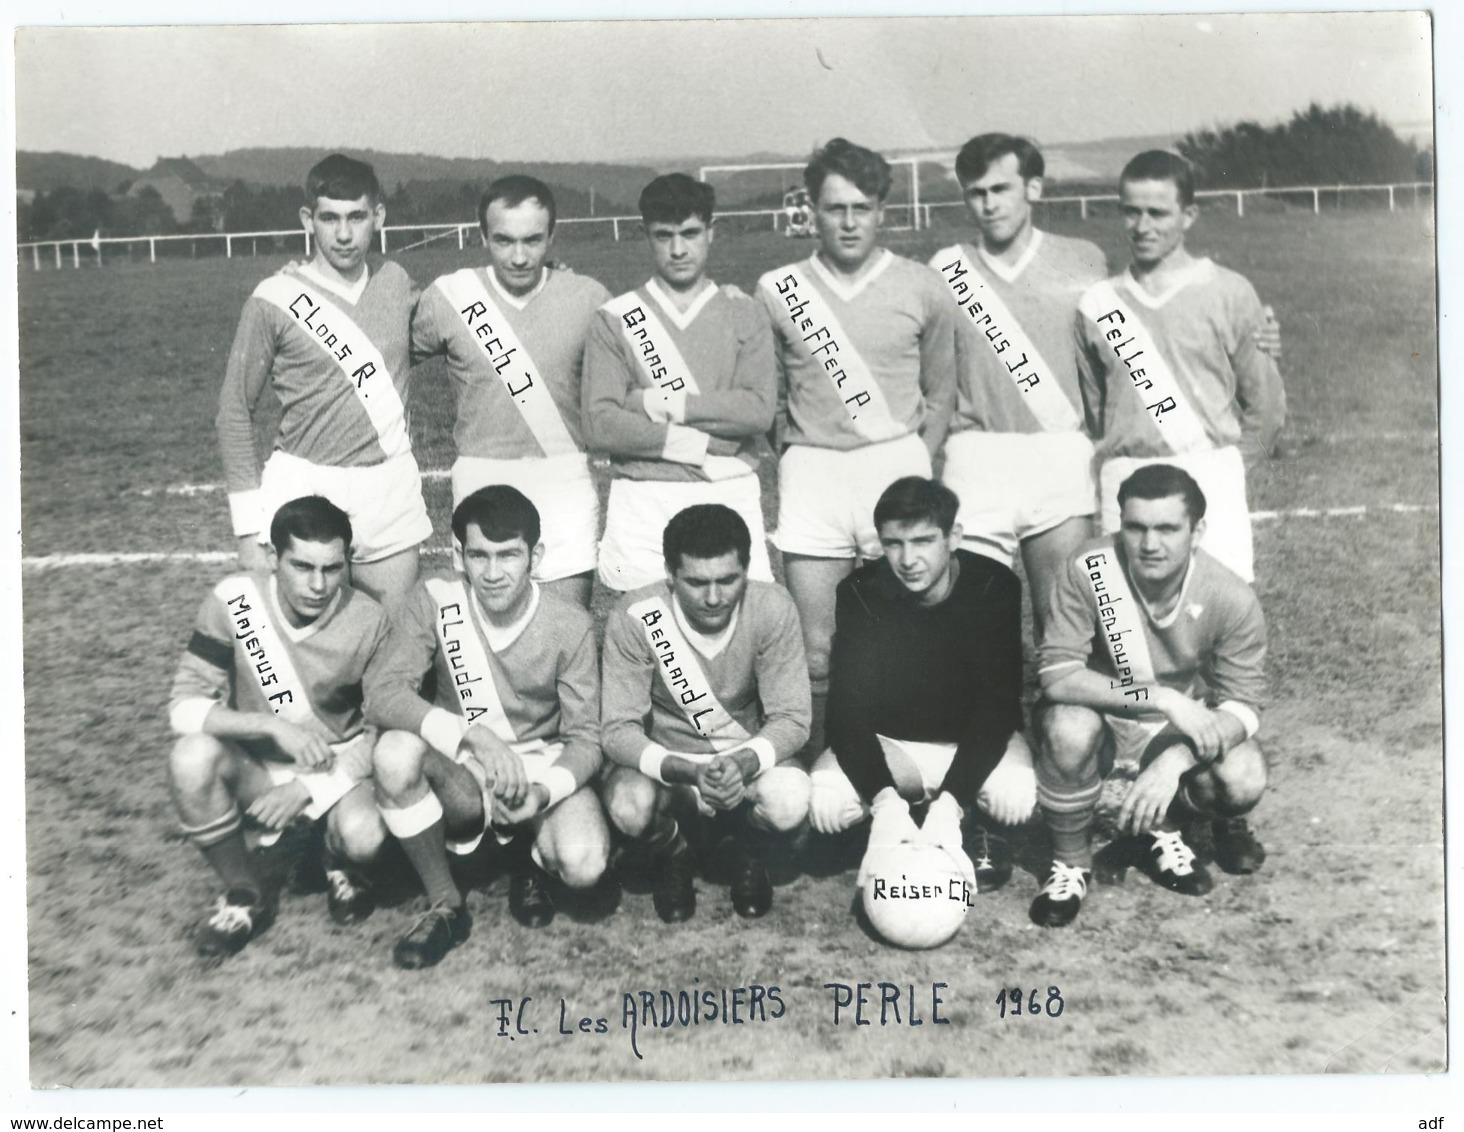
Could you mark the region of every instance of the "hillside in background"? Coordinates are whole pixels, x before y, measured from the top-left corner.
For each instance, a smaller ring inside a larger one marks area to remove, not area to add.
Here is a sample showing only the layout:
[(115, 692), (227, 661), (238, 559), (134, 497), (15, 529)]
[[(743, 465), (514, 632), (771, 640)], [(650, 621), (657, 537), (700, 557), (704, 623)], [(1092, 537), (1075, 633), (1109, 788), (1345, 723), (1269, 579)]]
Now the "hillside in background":
[(17, 188), (45, 193), (65, 187), (91, 191), (115, 192), (121, 184), (136, 178), (142, 171), (120, 163), (100, 158), (59, 152), (32, 152), (18, 151), (16, 157)]

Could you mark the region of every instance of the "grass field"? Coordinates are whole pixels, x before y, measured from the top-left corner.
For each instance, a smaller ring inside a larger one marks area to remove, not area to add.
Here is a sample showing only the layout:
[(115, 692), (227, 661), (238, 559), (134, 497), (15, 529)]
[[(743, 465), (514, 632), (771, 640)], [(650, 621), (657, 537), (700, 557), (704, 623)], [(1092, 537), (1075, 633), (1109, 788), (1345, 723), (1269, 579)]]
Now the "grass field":
[[(1073, 930), (1043, 932), (1028, 923), (1036, 849), (1007, 889), (982, 900), (955, 941), (931, 953), (898, 953), (869, 938), (850, 917), (853, 871), (831, 864), (780, 887), (772, 915), (752, 924), (735, 917), (722, 889), (702, 881), (697, 918), (674, 929), (659, 923), (645, 894), (628, 894), (602, 923), (562, 917), (535, 934), (508, 918), (504, 882), (488, 869), (469, 899), (477, 921), (472, 941), (431, 973), (394, 970), (389, 948), (406, 923), (413, 893), (403, 881), (372, 920), (352, 930), (329, 924), (321, 896), (285, 896), (278, 923), (239, 957), (214, 970), (196, 966), (186, 932), (211, 898), (213, 878), (176, 831), (165, 782), (167, 688), (200, 594), (227, 564), (51, 565), (38, 559), (77, 553), (227, 551), (231, 544), (223, 495), (162, 490), (221, 479), (211, 424), (239, 305), (277, 259), (220, 260), (20, 273), (26, 740), (32, 1083), (72, 1087), (559, 1080), (1440, 1071), (1445, 1065), (1444, 945), (1436, 335), (1433, 240), (1426, 213), (1278, 213), (1237, 220), (1218, 206), (1197, 225), (1191, 245), (1249, 276), (1283, 322), (1290, 415), (1281, 455), (1251, 493), (1257, 521), (1257, 585), (1270, 625), (1274, 702), (1264, 732), (1274, 783), (1253, 821), (1271, 856), (1257, 877), (1218, 877), (1208, 900), (1183, 900), (1136, 877), (1096, 891)], [(638, 1030), (638, 1059), (622, 1020), (622, 992), (778, 985), (787, 1011), (769, 1021)], [(912, 984), (922, 1027), (878, 1024), (833, 1023), (828, 982)], [(414, 375), (414, 440), (424, 469), (448, 466), (452, 408), (439, 364)], [(724, 240), (713, 251), (716, 277), (750, 290), (760, 272), (810, 249), (767, 233)], [(558, 255), (618, 292), (648, 270), (641, 244), (564, 243)], [(1061, 1017), (998, 1017), (999, 990), (1061, 988)], [(421, 284), (473, 258), (450, 250), (409, 252), (400, 260)], [(499, 1038), (491, 999), (528, 997), (528, 1036)], [(1112, 220), (1054, 225), (1098, 241), (1121, 263), (1121, 243)], [(922, 258), (960, 229), (892, 235), (895, 249)], [(571, 1031), (581, 1016), (608, 1019), (607, 1035), (557, 1032), (561, 997)], [(427, 499), (443, 546), (448, 489), (430, 481)], [(930, 1017), (933, 983), (941, 989), (943, 1026)]]

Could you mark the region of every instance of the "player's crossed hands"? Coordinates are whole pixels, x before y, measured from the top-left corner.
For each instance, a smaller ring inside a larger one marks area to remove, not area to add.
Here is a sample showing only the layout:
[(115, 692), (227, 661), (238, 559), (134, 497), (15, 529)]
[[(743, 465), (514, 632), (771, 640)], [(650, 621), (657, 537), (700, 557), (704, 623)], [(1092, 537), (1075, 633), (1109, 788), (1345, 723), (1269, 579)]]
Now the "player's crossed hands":
[(1126, 829), (1137, 835), (1155, 829), (1164, 818), (1176, 794), (1181, 777), (1187, 767), (1181, 748), (1173, 747), (1161, 754), (1139, 775), (1124, 802), (1117, 817), (1120, 833)]
[(247, 815), (263, 826), (272, 830), (283, 830), (308, 806), (311, 796), (306, 786), (297, 779), (277, 786), (255, 799), (248, 808)]
[(730, 810), (741, 804), (746, 795), (745, 782), (741, 768), (730, 753), (723, 753), (699, 765), (695, 784), (703, 799), (716, 810)]
[(489, 729), (481, 725), (473, 725), (466, 730), (460, 743), (459, 750), (465, 749), (483, 771), (484, 779), (494, 796), (511, 810), (522, 806), (530, 785), (522, 758)]
[(273, 717), (270, 737), (278, 748), (300, 767), (310, 771), (330, 770), (334, 762), (334, 753), (325, 739), (315, 732), (278, 717)]

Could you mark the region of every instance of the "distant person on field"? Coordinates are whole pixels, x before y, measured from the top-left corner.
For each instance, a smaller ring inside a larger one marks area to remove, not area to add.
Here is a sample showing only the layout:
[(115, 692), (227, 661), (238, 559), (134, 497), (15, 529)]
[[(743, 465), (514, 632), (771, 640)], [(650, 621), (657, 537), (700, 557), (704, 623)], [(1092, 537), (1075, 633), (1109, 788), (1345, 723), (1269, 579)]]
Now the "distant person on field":
[[(250, 571), (265, 568), (268, 518), (284, 501), (314, 492), (331, 499), (351, 517), (355, 534), (351, 564), (352, 585), (390, 604), (416, 580), (419, 545), (432, 534), (408, 434), (406, 414), (410, 316), (417, 298), (410, 278), (397, 264), (385, 260), (373, 272), (366, 256), (386, 218), (380, 186), (370, 165), (335, 153), (310, 169), (300, 216), (314, 251), (308, 263), (289, 267), (260, 283), (245, 305), (227, 365), (216, 421), (234, 531), (239, 540), (240, 567)], [(255, 420), (266, 390), (272, 388), (283, 409), (271, 454), (261, 467), (257, 454)]]
[(224, 890), (213, 913), (201, 924), (194, 939), (199, 955), (213, 960), (235, 953), (266, 926), (274, 911), (274, 894), (266, 891), (244, 837), (245, 820), (275, 836), (299, 816), (324, 820), (329, 913), (337, 923), (352, 923), (368, 916), (375, 904), (365, 871), (377, 857), (386, 834), (369, 781), (377, 732), (362, 719), (362, 678), (385, 655), (386, 614), (373, 599), (345, 584), (353, 528), (344, 512), (320, 496), (286, 502), (272, 518), (265, 569), (225, 577), (205, 598), (173, 684), (169, 721), (179, 737), (169, 761), (170, 785), (183, 830), (213, 867)]
[(779, 410), (774, 439), (778, 451), (780, 500), (775, 543), (784, 553), (786, 581), (801, 617), (814, 700), (811, 752), (820, 751), (836, 588), (862, 558), (878, 558), (881, 546), (873, 521), (873, 505), (886, 486), (903, 475), (927, 476), (945, 438), (955, 397), (955, 309), (939, 280), (923, 267), (879, 247), (879, 232), (892, 179), (889, 165), (878, 153), (836, 137), (815, 154), (804, 175), (813, 205), (819, 245), (811, 258), (765, 273), (757, 289), (774, 328), (779, 374)]
[[(909, 840), (935, 843), (964, 861), (962, 821), (971, 814), (975, 887), (984, 892), (1000, 887), (1012, 876), (1013, 856), (1002, 830), (1028, 821), (1037, 802), (1032, 753), (1022, 733), (1021, 583), (1008, 566), (962, 549), (957, 498), (945, 484), (912, 475), (895, 481), (880, 496), (873, 513), (884, 556), (855, 571), (838, 586), (831, 662), (827, 751), (819, 756), (812, 775), (811, 823), (821, 833), (839, 833), (871, 818), (870, 850)], [(923, 825), (916, 827), (911, 808), (924, 811)]]
[(714, 188), (679, 172), (655, 178), (642, 191), (639, 203), (654, 273), (645, 284), (606, 303), (592, 321), (586, 353), (583, 401), (589, 446), (611, 457), (612, 475), (604, 535), (599, 550), (599, 578), (610, 589), (625, 592), (665, 580), (662, 533), (670, 517), (697, 503), (721, 503), (739, 513), (751, 533), (750, 578), (772, 582), (763, 522), (757, 442), (773, 423), (777, 395), (772, 334), (763, 307), (740, 291), (718, 287), (706, 274), (713, 237)]
[(394, 962), (408, 970), (432, 966), (469, 936), (472, 918), (449, 866), (448, 853), (467, 854), (487, 836), (510, 850), (510, 914), (527, 928), (545, 927), (556, 913), (547, 873), (575, 890), (595, 886), (608, 862), (609, 834), (598, 798), (588, 786), (601, 766), (599, 726), (600, 678), (593, 619), (582, 607), (549, 594), (531, 576), (545, 554), (538, 512), (527, 496), (509, 485), (488, 485), (468, 495), (453, 511), (453, 529), (462, 569), (424, 579), (395, 614), (386, 658), (365, 685), (368, 716), (384, 730), (374, 762), (382, 816), (424, 884), (428, 908), (395, 944)]
[(480, 487), (494, 483), (513, 484), (533, 501), (543, 520), (544, 553), (533, 578), (553, 592), (587, 608), (590, 598), (600, 516), (599, 499), (590, 474), (581, 419), (581, 385), (586, 335), (596, 311), (610, 296), (597, 281), (562, 268), (551, 270), (547, 258), (555, 235), (556, 205), (551, 189), (541, 181), (518, 173), (495, 180), (480, 198), (478, 214), (489, 267), (465, 268), (437, 279), (423, 294), (411, 326), (414, 356), (445, 354), (456, 394), (455, 461), (451, 474), (454, 506)]
[(1119, 529), (1118, 485), (1145, 463), (1166, 462), (1185, 468), (1198, 482), (1210, 501), (1204, 548), (1248, 583), (1253, 577), (1253, 553), (1246, 484), (1247, 475), (1269, 458), (1285, 419), (1285, 394), (1274, 362), (1256, 343), (1256, 333), (1268, 319), (1252, 285), (1242, 277), (1206, 258), (1194, 259), (1185, 248), (1185, 235), (1198, 217), (1191, 166), (1178, 154), (1156, 150), (1137, 154), (1125, 167), (1120, 178), (1120, 206), (1133, 260), (1126, 272), (1088, 288), (1080, 301), (1076, 322), (1086, 410), (1097, 441), (1103, 530)]
[(1031, 595), (1036, 635), (1040, 636), (1051, 586), (1072, 551), (1091, 535), (1097, 504), (1092, 442), (1085, 429), (1072, 327), (1081, 293), (1108, 274), (1103, 253), (1091, 242), (1041, 231), (1033, 224), (1033, 206), (1042, 196), (1045, 165), (1041, 152), (1028, 139), (996, 133), (971, 138), (956, 157), (956, 173), (977, 232), (975, 241), (941, 249), (929, 261), (949, 289), (957, 307), (957, 402), (945, 446), (942, 479), (959, 496), (963, 547), (1011, 567), (1020, 549)]
[(758, 917), (769, 911), (774, 896), (767, 867), (792, 850), (788, 836), (800, 828), (808, 811), (809, 780), (794, 758), (807, 740), (810, 701), (800, 627), (793, 603), (782, 586), (748, 579), (752, 535), (740, 515), (726, 505), (697, 504), (674, 515), (664, 529), (663, 580), (622, 597), (606, 624), (603, 669), (603, 744), (612, 766), (601, 789), (614, 827), (634, 841), (658, 866), (653, 906), (667, 923), (690, 919), (695, 909), (692, 855), (677, 819), (728, 817), (736, 841), (730, 900), (740, 917)]
[(1053, 859), (1045, 884), (1031, 907), (1031, 919), (1043, 926), (1064, 926), (1077, 915), (1091, 879), (1093, 816), (1105, 776), (1121, 767), (1138, 774), (1118, 813), (1119, 830), (1140, 842), (1144, 867), (1159, 883), (1184, 895), (1203, 895), (1213, 884), (1186, 840), (1180, 824), (1197, 816), (1212, 820), (1216, 863), (1228, 873), (1247, 874), (1259, 869), (1266, 855), (1243, 817), (1261, 797), (1267, 781), (1265, 760), (1255, 738), (1265, 694), (1266, 625), (1252, 589), (1202, 548), (1207, 520), (1206, 497), (1194, 478), (1176, 465), (1147, 463), (1119, 485), (1120, 530), (1089, 543), (1073, 557), (1058, 580), (1038, 662), (1043, 698), (1036, 709), (1038, 798), (1051, 836)]

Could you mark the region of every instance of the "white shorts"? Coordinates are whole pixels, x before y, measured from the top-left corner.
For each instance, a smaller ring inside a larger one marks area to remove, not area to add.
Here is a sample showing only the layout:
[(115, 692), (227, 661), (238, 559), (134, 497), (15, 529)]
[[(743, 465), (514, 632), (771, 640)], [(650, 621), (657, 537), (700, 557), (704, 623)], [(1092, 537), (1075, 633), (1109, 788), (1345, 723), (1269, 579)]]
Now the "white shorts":
[(1170, 726), (1167, 719), (1136, 719), (1104, 713), (1102, 717), (1105, 725), (1104, 749), (1100, 764), (1105, 776), (1116, 769), (1132, 774), (1138, 769), (1145, 752), (1156, 737)]
[(675, 481), (612, 479), (606, 511), (605, 531), (599, 547), (598, 579), (612, 590), (627, 592), (666, 578), (662, 538), (664, 530), (670, 519), (685, 508), (699, 504), (722, 504), (737, 512), (746, 521), (751, 537), (749, 579), (773, 582), (763, 523), (759, 476), (750, 474), (717, 481)]
[(460, 456), (451, 469), (453, 508), (476, 490), (492, 484), (504, 484), (520, 490), (539, 510), (544, 556), (533, 578), (541, 583), (577, 576), (595, 569), (595, 539), (600, 519), (599, 500), (584, 453), (570, 453), (555, 457), (510, 460)]
[(1238, 449), (1234, 446), (1168, 457), (1148, 458), (1114, 457), (1103, 464), (1100, 474), (1101, 519), (1104, 534), (1119, 531), (1120, 520), (1117, 496), (1121, 483), (1138, 468), (1148, 465), (1166, 463), (1182, 468), (1194, 478), (1206, 497), (1206, 531), (1200, 544), (1209, 554), (1249, 583), (1254, 580), (1252, 531), (1247, 499), (1244, 463)]
[[(876, 735), (898, 794), (910, 804), (925, 804), (934, 800), (955, 756), (957, 744), (902, 740)], [(835, 753), (829, 748), (816, 759), (811, 776), (814, 790), (835, 791), (847, 800), (842, 810), (845, 820), (836, 823), (845, 829), (868, 817), (868, 809), (839, 765)], [(1028, 794), (1027, 806), (1035, 795), (1035, 775), (1032, 751), (1023, 733), (1013, 732), (996, 770), (1017, 772), (1003, 775), (1009, 785)], [(961, 806), (968, 809), (975, 803), (984, 811), (987, 790), (984, 786), (977, 799), (956, 799)]]
[(377, 562), (419, 545), (431, 536), (432, 528), (422, 497), (420, 472), (411, 453), (375, 465), (359, 467), (324, 466), (275, 450), (262, 469), (260, 493), (264, 522), (259, 538), (263, 544), (270, 540), (269, 528), (276, 511), (288, 501), (313, 494), (322, 495), (349, 515), (353, 532), (350, 560), (356, 563)]
[(774, 544), (785, 553), (828, 558), (878, 558), (882, 552), (873, 520), (874, 506), (885, 489), (895, 480), (907, 476), (931, 477), (932, 472), (929, 452), (919, 436), (913, 433), (897, 439), (850, 450), (838, 450), (802, 445), (791, 446), (779, 461), (780, 506)]
[(1045, 433), (993, 433), (969, 430), (951, 435), (946, 442), (942, 480), (960, 499), (958, 521), (962, 528), (964, 548), (1012, 566), (1022, 540), (1043, 533), (1072, 518), (1089, 516), (1097, 512), (1097, 493), (1092, 470), (1093, 442), (1081, 432)]

